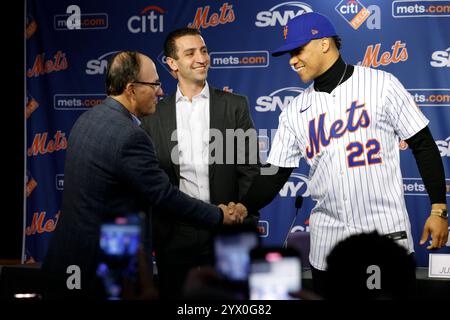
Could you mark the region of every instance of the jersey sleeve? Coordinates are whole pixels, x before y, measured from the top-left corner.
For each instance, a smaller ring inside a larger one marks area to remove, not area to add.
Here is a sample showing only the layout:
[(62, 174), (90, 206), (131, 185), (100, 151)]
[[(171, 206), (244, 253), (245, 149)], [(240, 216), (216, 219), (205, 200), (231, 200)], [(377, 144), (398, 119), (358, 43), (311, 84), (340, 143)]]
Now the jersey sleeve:
[(411, 137), (428, 125), (429, 121), (423, 114), (408, 91), (404, 87), (396, 77), (390, 74), (388, 74), (384, 89), (383, 96), (386, 111), (390, 122), (398, 136), (403, 140), (405, 140)]
[(273, 165), (280, 167), (293, 168), (298, 167), (302, 154), (300, 147), (294, 132), (290, 126), (288, 119), (288, 112), (289, 108), (287, 108), (280, 114), (279, 121), (279, 125), (277, 131), (273, 140), (271, 148), (267, 162)]

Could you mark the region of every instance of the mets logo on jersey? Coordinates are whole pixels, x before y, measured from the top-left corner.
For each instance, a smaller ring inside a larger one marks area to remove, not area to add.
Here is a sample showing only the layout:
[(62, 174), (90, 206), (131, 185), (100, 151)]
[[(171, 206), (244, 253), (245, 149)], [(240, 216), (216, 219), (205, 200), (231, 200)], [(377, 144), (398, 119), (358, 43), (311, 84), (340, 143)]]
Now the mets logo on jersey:
[[(309, 159), (311, 159), (320, 152), (321, 146), (325, 147), (328, 146), (332, 139), (336, 139), (340, 138), (348, 131), (353, 132), (361, 128), (367, 128), (371, 122), (368, 114), (364, 103), (358, 105), (358, 101), (354, 101), (351, 105), (349, 109), (347, 109), (348, 115), (347, 123), (345, 124), (343, 120), (339, 119), (332, 124), (328, 133), (328, 138), (324, 126), (326, 113), (322, 113), (319, 117), (317, 125), (316, 124), (316, 118), (309, 121), (309, 135), (310, 145), (306, 147), (306, 154)], [(355, 125), (354, 120), (356, 111), (361, 109), (361, 113)]]
[[(331, 124), (330, 129), (325, 132), (325, 121), (326, 113), (320, 114), (316, 124), (316, 118), (309, 121), (309, 144), (306, 148), (305, 152), (307, 159), (312, 159), (315, 155), (320, 153), (320, 148), (328, 146), (332, 139), (338, 139), (348, 132), (354, 132), (360, 129), (369, 127), (371, 121), (368, 113), (365, 107), (365, 103), (358, 104), (355, 100), (347, 110), (348, 116), (346, 124), (341, 118)], [(376, 139), (372, 138), (365, 141), (352, 141), (346, 146), (347, 156), (347, 164), (349, 168), (371, 165), (382, 163), (381, 152), (381, 143)]]

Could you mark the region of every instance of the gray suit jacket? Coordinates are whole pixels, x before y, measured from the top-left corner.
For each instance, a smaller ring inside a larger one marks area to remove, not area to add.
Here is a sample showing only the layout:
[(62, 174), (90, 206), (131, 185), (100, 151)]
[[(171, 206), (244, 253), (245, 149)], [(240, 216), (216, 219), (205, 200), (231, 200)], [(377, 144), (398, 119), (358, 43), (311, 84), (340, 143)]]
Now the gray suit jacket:
[(118, 101), (108, 97), (103, 103), (94, 107), (80, 116), (72, 128), (69, 139), (65, 165), (65, 186), (63, 196), (62, 213), (50, 244), (43, 266), (44, 271), (66, 276), (66, 267), (72, 264), (80, 266), (83, 275), (82, 280), (90, 280), (95, 271), (99, 246), (99, 233), (102, 220), (109, 216), (147, 210), (149, 206), (159, 206), (161, 212), (176, 215), (194, 223), (198, 223), (210, 229), (221, 223), (222, 215), (221, 210), (215, 206), (207, 204), (184, 194), (171, 184), (168, 177), (160, 167), (151, 140), (144, 130), (134, 123), (128, 111)]
[[(210, 230), (181, 219), (175, 218), (171, 215), (162, 214), (155, 219), (153, 225), (154, 246), (157, 251), (158, 259), (175, 263), (194, 262), (198, 255), (211, 254), (211, 241), (212, 235)], [(234, 144), (234, 156), (233, 163), (213, 163), (209, 165), (209, 176), (210, 200), (212, 204), (227, 204), (231, 201), (237, 202), (247, 191), (254, 177), (259, 174), (258, 148), (256, 130), (251, 133), (254, 144), (249, 149), (250, 139), (246, 140), (245, 151), (238, 149)], [(154, 142), (157, 156), (161, 167), (168, 175), (171, 182), (179, 187), (180, 175), (180, 166), (171, 160), (172, 149), (177, 157), (177, 141), (171, 141), (172, 134), (177, 127), (176, 120), (175, 92), (158, 103), (156, 112), (142, 119), (142, 126), (151, 137)], [(225, 147), (225, 135), (226, 129), (255, 129), (249, 111), (248, 102), (246, 97), (223, 91), (210, 86), (210, 128), (219, 129), (224, 138), (223, 144), (224, 148), (222, 153), (226, 156)], [(258, 212), (246, 218), (244, 223), (256, 226), (259, 216)], [(237, 155), (245, 152), (245, 162), (237, 165)], [(251, 163), (250, 159), (256, 159), (256, 163)]]

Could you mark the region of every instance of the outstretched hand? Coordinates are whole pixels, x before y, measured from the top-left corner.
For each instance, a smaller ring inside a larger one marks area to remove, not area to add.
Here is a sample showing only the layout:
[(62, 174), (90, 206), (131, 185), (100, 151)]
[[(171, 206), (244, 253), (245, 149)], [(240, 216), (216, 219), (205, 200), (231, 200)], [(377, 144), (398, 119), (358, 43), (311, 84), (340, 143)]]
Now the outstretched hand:
[(445, 246), (448, 240), (448, 220), (442, 218), (438, 216), (434, 216), (430, 215), (427, 219), (425, 223), (422, 236), (420, 241), (420, 245), (423, 245), (427, 240), (431, 233), (432, 241), (431, 245), (427, 246), (427, 250), (437, 249), (441, 248)]

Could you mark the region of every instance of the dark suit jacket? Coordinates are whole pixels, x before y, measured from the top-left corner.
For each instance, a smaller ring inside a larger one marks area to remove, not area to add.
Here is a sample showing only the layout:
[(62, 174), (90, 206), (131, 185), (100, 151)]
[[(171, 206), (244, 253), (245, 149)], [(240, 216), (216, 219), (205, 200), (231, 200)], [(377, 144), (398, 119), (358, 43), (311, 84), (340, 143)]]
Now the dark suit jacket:
[(145, 131), (134, 123), (129, 112), (118, 102), (108, 97), (103, 103), (94, 107), (80, 116), (72, 128), (69, 138), (65, 164), (65, 182), (61, 216), (52, 238), (43, 266), (44, 271), (66, 276), (66, 267), (73, 264), (80, 266), (83, 280), (91, 279), (95, 271), (99, 246), (100, 227), (102, 220), (108, 216), (140, 211), (147, 211), (149, 206), (159, 205), (161, 212), (170, 212), (194, 223), (199, 223), (208, 228), (219, 225), (223, 216), (219, 208), (190, 197), (180, 191), (169, 182), (169, 178), (159, 166), (151, 140)]
[[(172, 263), (196, 263), (196, 258), (201, 255), (211, 255), (212, 235), (211, 231), (200, 226), (195, 226), (186, 221), (161, 214), (153, 220), (153, 241), (157, 254), (157, 260)], [(236, 157), (240, 151), (234, 145), (234, 161), (230, 164), (225, 163), (226, 159), (224, 158), (223, 164), (213, 163), (209, 165), (209, 176), (210, 200), (212, 204), (227, 204), (231, 201), (237, 202), (247, 191), (253, 178), (259, 173), (259, 166), (256, 130), (252, 133), (254, 141), (253, 148), (249, 151), (249, 140), (246, 141), (245, 164), (236, 164)], [(158, 103), (156, 112), (142, 119), (142, 126), (151, 137), (154, 142), (157, 155), (161, 167), (168, 175), (171, 182), (179, 187), (180, 175), (180, 166), (171, 160), (171, 152), (177, 145), (177, 141), (171, 141), (172, 134), (177, 127), (176, 116), (175, 92)], [(226, 92), (210, 87), (210, 127), (220, 130), (224, 137), (223, 144), (224, 148), (223, 152), (225, 156), (225, 129), (255, 129), (249, 111), (248, 102), (246, 97)], [(260, 214), (255, 214), (247, 217), (244, 223), (256, 226)], [(257, 163), (251, 164), (249, 158), (257, 159)], [(177, 148), (173, 155), (178, 156)]]

